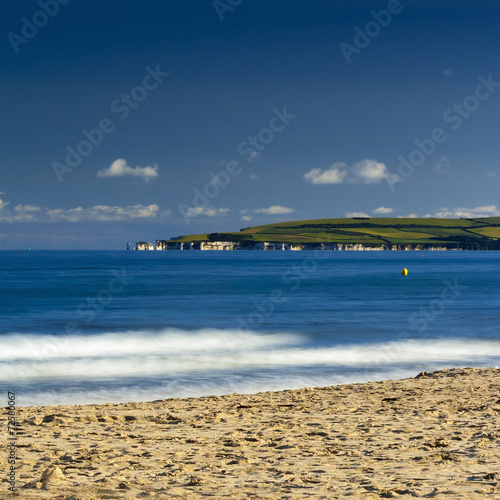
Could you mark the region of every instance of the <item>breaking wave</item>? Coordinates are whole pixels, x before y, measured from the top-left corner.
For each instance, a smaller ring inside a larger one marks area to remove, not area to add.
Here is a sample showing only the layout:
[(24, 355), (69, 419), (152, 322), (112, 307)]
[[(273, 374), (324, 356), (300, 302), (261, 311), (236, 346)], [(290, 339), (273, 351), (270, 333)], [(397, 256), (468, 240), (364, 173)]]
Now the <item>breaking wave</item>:
[(2, 335), (0, 358), (0, 385), (7, 387), (18, 386), (24, 394), (20, 405), (49, 404), (77, 404), (103, 402), (141, 401), (171, 397), (197, 396), (235, 392), (253, 392), (366, 381), (413, 376), (419, 371), (454, 366), (494, 366), (499, 364), (500, 356), (491, 353), (500, 353), (500, 341), (469, 339), (414, 339), (401, 341), (321, 346), (311, 345), (311, 339), (299, 332), (266, 334), (237, 330), (205, 329), (190, 332), (169, 328), (160, 332), (142, 331), (61, 337), (48, 335)]

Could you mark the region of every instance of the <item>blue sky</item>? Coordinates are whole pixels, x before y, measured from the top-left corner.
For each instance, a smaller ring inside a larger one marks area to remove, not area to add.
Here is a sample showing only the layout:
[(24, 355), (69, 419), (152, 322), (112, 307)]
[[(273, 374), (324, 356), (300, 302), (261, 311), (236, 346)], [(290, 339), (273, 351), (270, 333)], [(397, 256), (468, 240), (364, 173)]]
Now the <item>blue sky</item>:
[(500, 80), (498, 32), (500, 7), (497, 1), (358, 1), (230, 0), (85, 2), (74, 0), (10, 1), (1, 18), (0, 208), (0, 249), (124, 249), (125, 243), (213, 231), (234, 231), (247, 226), (290, 220), (349, 216), (356, 213), (374, 216), (500, 216), (498, 191)]

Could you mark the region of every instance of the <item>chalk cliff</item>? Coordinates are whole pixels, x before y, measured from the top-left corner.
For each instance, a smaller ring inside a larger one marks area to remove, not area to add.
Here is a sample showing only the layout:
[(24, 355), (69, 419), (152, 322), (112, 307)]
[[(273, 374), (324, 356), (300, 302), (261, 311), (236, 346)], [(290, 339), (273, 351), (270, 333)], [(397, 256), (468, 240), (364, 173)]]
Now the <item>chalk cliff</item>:
[(135, 248), (135, 250), (154, 250), (154, 248), (152, 244), (148, 242), (137, 242)]
[[(275, 251), (283, 251), (316, 250), (325, 251), (329, 250), (336, 251), (374, 251), (397, 250), (416, 250), (420, 251), (427, 250), (433, 251), (456, 250), (456, 248), (448, 248), (445, 246), (436, 246), (429, 244), (387, 244), (376, 246), (357, 244), (331, 243), (303, 243), (295, 244), (276, 242), (259, 242), (245, 241), (241, 242), (229, 241), (205, 241), (185, 242), (166, 240), (156, 240), (156, 250), (252, 250)], [(152, 250), (153, 245), (149, 244), (152, 248), (138, 248), (139, 245), (143, 246), (148, 244), (141, 242), (136, 244), (136, 249), (143, 250), (148, 249)]]

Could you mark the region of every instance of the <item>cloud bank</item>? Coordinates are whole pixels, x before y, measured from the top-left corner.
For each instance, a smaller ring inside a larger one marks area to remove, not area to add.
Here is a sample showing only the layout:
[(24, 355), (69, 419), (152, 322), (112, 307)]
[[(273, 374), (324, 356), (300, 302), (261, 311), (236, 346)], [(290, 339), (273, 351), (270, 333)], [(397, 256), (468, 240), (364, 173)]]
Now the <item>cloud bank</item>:
[(480, 206), (473, 208), (460, 207), (449, 209), (446, 207), (441, 208), (440, 210), (433, 214), (428, 213), (423, 217), (450, 218), (458, 217), (467, 218), (476, 218), (489, 217), (500, 216), (500, 209), (495, 205), (488, 205), (486, 206)]
[[(415, 213), (411, 213), (403, 215), (397, 215), (396, 218), (479, 218), (500, 216), (500, 209), (495, 205), (486, 205), (484, 206), (478, 206), (474, 208), (460, 207), (449, 209), (447, 206), (433, 213), (428, 213), (424, 215), (419, 215)], [(392, 208), (382, 206), (372, 210), (373, 214), (381, 215), (394, 213), (394, 209)], [(364, 212), (352, 211), (354, 212), (346, 212), (344, 217), (370, 217), (370, 215)]]
[[(106, 221), (118, 221), (134, 219), (148, 219), (157, 217), (159, 214), (159, 206), (155, 204), (146, 205), (123, 206), (125, 207), (116, 206), (98, 205), (87, 208), (79, 207), (67, 209), (49, 209), (32, 205), (18, 205), (11, 211), (0, 210), (0, 222), (63, 222)], [(170, 211), (165, 211), (160, 215), (168, 215)], [(7, 204), (2, 202), (0, 209)]]

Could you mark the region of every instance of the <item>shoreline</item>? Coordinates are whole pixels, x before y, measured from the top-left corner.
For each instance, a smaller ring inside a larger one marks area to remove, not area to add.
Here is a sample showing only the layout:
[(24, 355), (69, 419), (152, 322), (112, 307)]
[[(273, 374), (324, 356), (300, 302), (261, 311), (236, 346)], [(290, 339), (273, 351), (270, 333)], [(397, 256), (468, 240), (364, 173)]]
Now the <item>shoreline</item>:
[[(379, 244), (348, 243), (332, 242), (298, 243), (291, 243), (271, 241), (256, 242), (249, 244), (245, 244), (235, 241), (217, 241), (181, 242), (161, 240), (156, 240), (156, 246), (148, 242), (137, 242), (134, 249), (136, 251), (246, 251), (464, 251), (468, 250), (477, 251), (480, 249), (462, 247), (457, 244), (452, 244), (440, 243), (442, 244), (418, 243), (394, 244), (389, 243)], [(482, 250), (495, 250), (493, 248)]]
[[(103, 498), (264, 498), (417, 498), (424, 497), (477, 499), (500, 493), (500, 474), (497, 469), (500, 458), (500, 368), (452, 368), (405, 379), (258, 393), (161, 400), (139, 403), (17, 407), (15, 479), (16, 491), (10, 495), (25, 499), (38, 498), (84, 499)], [(2, 439), (0, 461), (4, 471), (9, 471), (7, 441)], [(8, 483), (5, 473), (0, 488), (7, 493)], [(7, 429), (7, 413), (1, 415), (3, 428)]]

